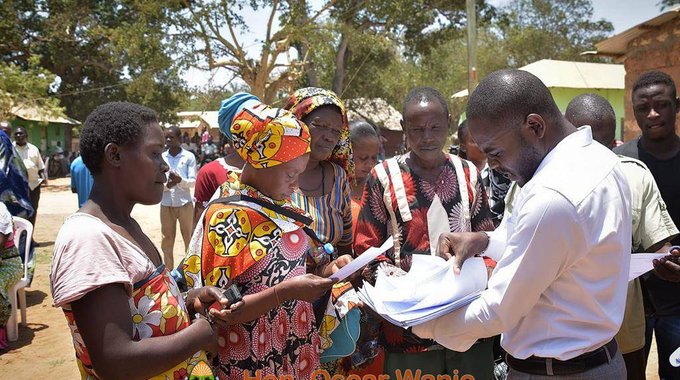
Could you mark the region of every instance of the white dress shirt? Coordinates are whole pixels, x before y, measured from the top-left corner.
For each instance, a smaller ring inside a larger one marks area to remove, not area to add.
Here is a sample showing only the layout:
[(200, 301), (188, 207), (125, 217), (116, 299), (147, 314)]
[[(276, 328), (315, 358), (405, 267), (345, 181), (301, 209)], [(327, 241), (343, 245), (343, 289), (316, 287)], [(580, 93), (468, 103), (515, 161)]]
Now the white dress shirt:
[(27, 143), (23, 146), (18, 145), (15, 141), (14, 146), (21, 158), (27, 171), (29, 188), (33, 190), (40, 185), (43, 180), (39, 175), (39, 171), (46, 169), (39, 150), (34, 144)]
[(168, 164), (171, 171), (178, 173), (182, 179), (181, 181), (171, 188), (165, 187), (161, 204), (162, 206), (173, 207), (180, 207), (192, 201), (191, 190), (190, 192), (191, 185), (195, 183), (196, 177), (196, 160), (194, 154), (182, 148), (176, 156), (172, 156), (167, 149), (162, 155), (164, 159)]
[(522, 359), (533, 356), (567, 360), (600, 347), (612, 339), (619, 329), (624, 313), (631, 246), (631, 197), (628, 185), (617, 156), (601, 145), (593, 142), (590, 127), (583, 127), (561, 141), (543, 160), (532, 178), (519, 192), (511, 216), (503, 219), (499, 229), (490, 234), (490, 243), (485, 253), (499, 261), (482, 296), (466, 307), (433, 321), (414, 327), (414, 332), (423, 338), (432, 338), (450, 349), (465, 352), (478, 338), (489, 337), (502, 332), (501, 345), (512, 356)]

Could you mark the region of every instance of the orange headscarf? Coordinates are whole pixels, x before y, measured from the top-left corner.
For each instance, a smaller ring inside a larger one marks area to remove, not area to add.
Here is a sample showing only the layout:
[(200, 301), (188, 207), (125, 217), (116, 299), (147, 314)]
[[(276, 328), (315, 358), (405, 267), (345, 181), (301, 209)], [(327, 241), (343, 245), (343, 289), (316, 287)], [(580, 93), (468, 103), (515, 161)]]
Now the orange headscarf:
[(234, 148), (243, 159), (254, 168), (263, 168), (275, 166), (289, 161), (310, 152), (311, 137), (308, 127), (290, 112), (285, 110), (271, 107), (262, 103), (257, 102), (246, 106), (234, 116), (230, 129)]

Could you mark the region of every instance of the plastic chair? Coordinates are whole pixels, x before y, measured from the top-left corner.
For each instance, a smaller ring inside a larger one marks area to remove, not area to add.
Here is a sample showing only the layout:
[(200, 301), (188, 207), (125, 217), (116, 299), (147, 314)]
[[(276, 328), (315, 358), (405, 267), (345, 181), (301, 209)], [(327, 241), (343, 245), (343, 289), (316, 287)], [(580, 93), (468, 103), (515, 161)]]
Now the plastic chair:
[(17, 302), (18, 297), (18, 305), (21, 310), (22, 325), (26, 325), (27, 321), (26, 308), (27, 307), (25, 289), (29, 282), (28, 273), (28, 268), (34, 264), (34, 257), (29, 259), (33, 230), (33, 226), (28, 220), (18, 217), (13, 217), (15, 229), (14, 233), (15, 245), (19, 247), (19, 240), (23, 232), (26, 231), (25, 249), (23, 254), (24, 270), (23, 276), (13, 288), (9, 290), (9, 300), (11, 304), (11, 313), (7, 325), (7, 336), (9, 341), (16, 341), (18, 337)]

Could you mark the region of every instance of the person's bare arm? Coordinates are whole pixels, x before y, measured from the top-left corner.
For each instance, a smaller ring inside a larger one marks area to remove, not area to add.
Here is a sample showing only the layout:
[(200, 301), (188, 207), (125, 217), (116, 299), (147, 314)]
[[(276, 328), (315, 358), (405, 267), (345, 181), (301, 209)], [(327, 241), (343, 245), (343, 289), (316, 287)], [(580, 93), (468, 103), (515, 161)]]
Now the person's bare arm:
[(226, 324), (236, 324), (248, 322), (256, 319), (276, 307), (281, 303), (295, 299), (310, 302), (316, 300), (332, 287), (334, 281), (330, 279), (320, 277), (312, 274), (307, 274), (286, 280), (270, 288), (251, 295), (247, 295), (243, 297), (244, 304), (238, 311), (230, 313), (219, 312), (212, 314)]
[(204, 319), (196, 319), (189, 327), (169, 336), (147, 338), (139, 341), (132, 340), (133, 327), (128, 295), (121, 284), (109, 284), (92, 291), (71, 304), (76, 323), (85, 344), (88, 349), (93, 366), (101, 379), (146, 379), (171, 368), (200, 350), (206, 350), (215, 354), (217, 348), (217, 337), (209, 323)]
[(202, 214), (205, 209), (205, 208), (202, 203), (203, 202), (197, 201), (196, 201), (194, 205), (193, 226), (195, 227), (198, 223)]

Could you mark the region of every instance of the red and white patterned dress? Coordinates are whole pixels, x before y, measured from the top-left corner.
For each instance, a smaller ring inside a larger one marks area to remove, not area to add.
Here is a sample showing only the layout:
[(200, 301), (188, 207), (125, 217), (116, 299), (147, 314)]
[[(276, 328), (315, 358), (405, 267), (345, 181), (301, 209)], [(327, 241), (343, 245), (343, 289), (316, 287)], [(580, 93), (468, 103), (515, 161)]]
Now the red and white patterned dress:
[[(208, 207), (191, 243), (189, 252), (184, 262), (185, 275), (189, 286), (213, 285), (225, 288), (235, 282), (243, 295), (256, 294), (284, 281), (306, 273), (306, 252), (310, 243), (304, 231), (293, 223), (273, 217), (274, 221), (253, 208), (231, 204), (214, 203)], [(252, 321), (219, 330), (219, 364), (216, 375), (221, 379), (243, 380), (246, 370), (253, 377), (258, 370), (263, 378), (267, 374), (279, 376), (290, 375), (297, 379), (309, 379), (312, 373), (319, 366), (320, 344), (312, 306), (309, 302), (295, 300), (284, 303)], [(250, 187), (241, 185), (240, 194), (274, 202)], [(222, 186), (222, 196), (234, 195), (234, 187)], [(286, 202), (283, 207), (293, 207)]]

